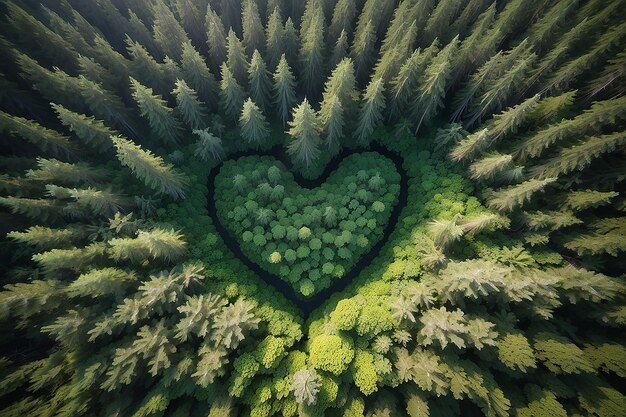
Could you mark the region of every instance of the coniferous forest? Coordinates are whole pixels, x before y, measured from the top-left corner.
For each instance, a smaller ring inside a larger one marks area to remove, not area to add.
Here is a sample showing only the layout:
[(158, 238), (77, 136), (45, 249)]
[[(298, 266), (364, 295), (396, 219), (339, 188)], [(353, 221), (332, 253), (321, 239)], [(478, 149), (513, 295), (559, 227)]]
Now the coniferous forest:
[(626, 0), (0, 0), (0, 250), (3, 260), (0, 282), (0, 417), (235, 417), (395, 417), (505, 417), (626, 416)]

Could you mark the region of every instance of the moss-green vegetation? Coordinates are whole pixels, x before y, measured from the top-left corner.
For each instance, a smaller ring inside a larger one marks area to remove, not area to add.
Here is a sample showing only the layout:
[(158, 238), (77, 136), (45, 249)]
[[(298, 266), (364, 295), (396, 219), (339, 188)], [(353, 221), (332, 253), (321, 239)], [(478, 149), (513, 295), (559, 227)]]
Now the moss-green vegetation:
[(334, 279), (341, 278), (381, 238), (399, 191), (399, 175), (391, 161), (375, 153), (352, 154), (344, 159), (330, 177), (319, 186), (310, 190), (300, 187), (281, 163), (270, 157), (245, 157), (226, 162), (215, 180), (215, 194), (217, 213), (240, 243), (246, 255), (272, 273), (291, 283), (298, 292), (306, 297), (329, 286)]
[(218, 1), (174, 0), (5, 0), (0, 7), (0, 117), (0, 233), (0, 252), (5, 253), (0, 295), (0, 417), (128, 416), (135, 417), (208, 416), (293, 417), (626, 416), (625, 265), (624, 133), (626, 129), (624, 1), (455, 0)]

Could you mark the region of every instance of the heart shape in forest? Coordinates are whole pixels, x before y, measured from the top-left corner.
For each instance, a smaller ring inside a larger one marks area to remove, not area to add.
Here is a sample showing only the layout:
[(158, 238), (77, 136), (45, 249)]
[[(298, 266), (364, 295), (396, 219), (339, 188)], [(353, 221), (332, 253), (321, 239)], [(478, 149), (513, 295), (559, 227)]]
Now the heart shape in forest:
[(397, 163), (377, 152), (355, 152), (335, 159), (317, 180), (307, 181), (296, 177), (281, 161), (270, 155), (258, 155), (244, 156), (224, 162), (214, 176), (213, 208), (209, 203), (209, 212), (217, 221), (218, 229), (227, 244), (234, 241), (239, 248), (233, 248), (236, 254), (245, 256), (245, 264), (258, 266), (282, 293), (286, 285), (302, 298), (308, 299), (347, 277), (351, 271), (380, 241), (388, 231), (389, 222), (398, 203), (402, 182)]

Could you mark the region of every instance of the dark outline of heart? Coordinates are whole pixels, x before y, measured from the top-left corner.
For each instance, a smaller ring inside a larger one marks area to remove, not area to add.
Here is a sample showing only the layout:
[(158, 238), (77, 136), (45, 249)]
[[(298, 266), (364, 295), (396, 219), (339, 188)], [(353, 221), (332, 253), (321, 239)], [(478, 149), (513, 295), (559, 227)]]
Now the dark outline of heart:
[[(363, 269), (371, 263), (378, 255), (396, 226), (399, 219), (401, 210), (406, 206), (408, 199), (408, 176), (402, 165), (403, 159), (400, 154), (390, 150), (376, 143), (372, 143), (368, 148), (346, 149), (330, 160), (321, 175), (312, 180), (306, 179), (292, 169), (291, 160), (285, 155), (283, 146), (278, 145), (267, 151), (245, 151), (234, 153), (211, 169), (207, 182), (207, 210), (218, 233), (226, 245), (240, 261), (302, 311), (305, 318), (313, 311), (323, 304), (333, 294), (343, 291)], [(259, 265), (248, 258), (242, 251), (239, 244), (218, 218), (215, 199), (215, 178), (226, 160), (233, 160), (245, 156), (271, 156), (283, 163), (288, 170), (292, 172), (297, 183), (303, 188), (312, 189), (317, 187), (326, 181), (329, 176), (347, 156), (365, 152), (376, 152), (391, 160), (400, 176), (400, 189), (397, 203), (391, 211), (389, 221), (383, 231), (383, 235), (368, 253), (364, 254), (353, 267), (341, 278), (333, 281), (331, 285), (312, 296), (303, 300), (289, 283), (266, 271)]]

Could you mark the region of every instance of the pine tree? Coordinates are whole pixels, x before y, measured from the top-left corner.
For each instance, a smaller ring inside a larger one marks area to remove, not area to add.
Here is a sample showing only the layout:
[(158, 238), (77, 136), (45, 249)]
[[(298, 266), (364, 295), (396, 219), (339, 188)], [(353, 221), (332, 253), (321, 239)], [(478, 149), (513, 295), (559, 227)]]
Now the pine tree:
[(149, 123), (151, 130), (162, 140), (166, 143), (176, 143), (180, 138), (182, 131), (182, 127), (180, 121), (172, 114), (172, 110), (167, 106), (165, 101), (159, 96), (153, 94), (152, 89), (141, 85), (138, 81), (131, 77), (130, 81), (133, 97), (139, 108), (142, 116), (146, 118)]
[(249, 98), (244, 102), (239, 120), (239, 125), (243, 137), (248, 143), (253, 144), (258, 148), (269, 137), (269, 131), (268, 124), (263, 114), (257, 105)]
[[(325, 85), (320, 108), (320, 121), (323, 130), (326, 130), (332, 112), (331, 108), (337, 105), (333, 103), (336, 97), (340, 104), (342, 113), (347, 120), (351, 120), (356, 111), (356, 103), (358, 99), (358, 93), (356, 89), (355, 71), (351, 59), (345, 57), (333, 70)], [(344, 136), (341, 132), (339, 136)]]
[(300, 43), (300, 38), (291, 17), (288, 17), (285, 23), (283, 32), (284, 34), (284, 52), (288, 61), (293, 63), (298, 62)]
[(347, 41), (347, 33), (353, 33), (353, 26), (357, 11), (355, 2), (348, 0), (338, 0), (335, 4), (331, 21), (328, 30), (328, 35), (327, 39), (330, 44), (336, 44), (342, 33), (346, 36), (346, 43)]
[(320, 88), (322, 77), (325, 70), (324, 65), (324, 18), (321, 9), (315, 13), (309, 26), (309, 30), (301, 34), (301, 44), (299, 56), (300, 68), (300, 76), (303, 87), (309, 96), (314, 97), (318, 96)]
[(274, 71), (278, 65), (279, 61), (285, 50), (285, 35), (280, 12), (278, 8), (275, 8), (268, 19), (266, 31), (266, 56), (269, 70)]
[(218, 69), (227, 58), (227, 50), (226, 33), (222, 21), (215, 11), (212, 8), (210, 2), (207, 6), (206, 18), (207, 42), (211, 66), (214, 70)]
[(340, 140), (344, 135), (344, 127), (345, 123), (344, 116), (344, 109), (338, 96), (335, 93), (326, 105), (326, 109), (324, 115), (320, 114), (320, 121), (323, 127), (324, 135), (324, 144), (329, 151), (334, 152), (340, 147)]
[(44, 127), (34, 121), (11, 115), (7, 113), (0, 111), (0, 132), (16, 135), (35, 145), (45, 152), (50, 152), (56, 155), (68, 155), (72, 152), (73, 146), (68, 137), (60, 133)]
[(619, 96), (624, 95), (624, 88), (626, 76), (626, 51), (621, 51), (615, 58), (608, 61), (608, 65), (604, 68), (600, 75), (589, 82), (584, 88), (585, 98), (589, 100), (602, 92), (608, 92), (609, 95)]
[(205, 128), (207, 117), (207, 111), (197, 97), (196, 92), (192, 89), (182, 80), (176, 80), (175, 87), (172, 93), (176, 99), (177, 109), (183, 120), (191, 130), (200, 129)]
[(558, 177), (575, 171), (579, 171), (584, 169), (596, 159), (621, 147), (626, 143), (626, 132), (620, 132), (611, 134), (587, 138), (581, 142), (569, 148), (564, 148), (555, 156), (544, 163), (533, 167), (530, 171), (534, 177), (539, 178)]
[(133, 77), (145, 85), (149, 85), (160, 94), (169, 94), (169, 81), (166, 76), (165, 70), (162, 64), (158, 63), (146, 49), (146, 48), (137, 42), (133, 41), (130, 37), (126, 37), (127, 51), (131, 58), (130, 69)]
[(429, 47), (422, 51), (417, 48), (401, 67), (398, 73), (390, 83), (391, 107), (389, 111), (390, 115), (394, 120), (407, 115), (407, 108), (410, 97), (417, 86), (420, 79), (426, 68), (437, 52), (437, 47), (435, 43)]
[(538, 192), (544, 190), (547, 185), (556, 181), (556, 178), (547, 178), (542, 180), (536, 179), (532, 179), (517, 185), (505, 188), (492, 192), (487, 201), (488, 206), (496, 209), (500, 211), (511, 211), (525, 204)]
[(244, 0), (242, 7), (243, 41), (248, 57), (251, 57), (255, 50), (262, 51), (265, 45), (265, 36), (263, 27), (259, 13), (257, 2), (254, 0)]
[(314, 111), (311, 107), (306, 97), (302, 103), (293, 110), (292, 117), (292, 121), (289, 122), (290, 128), (288, 132), (292, 139), (287, 148), (288, 153), (304, 166), (308, 167), (316, 160), (319, 155), (319, 147), (321, 140), (318, 131), (318, 122)]
[(362, 144), (369, 142), (371, 134), (377, 126), (381, 123), (383, 116), (382, 116), (385, 106), (384, 87), (382, 77), (369, 83), (363, 96), (358, 125), (355, 134), (358, 142)]
[(153, 12), (155, 17), (153, 29), (154, 37), (156, 42), (166, 55), (175, 60), (180, 61), (182, 53), (181, 47), (184, 43), (189, 41), (186, 33), (168, 6), (162, 0), (158, 0), (153, 6)]
[(221, 75), (222, 79), (220, 83), (220, 91), (221, 109), (223, 109), (224, 115), (228, 118), (234, 121), (239, 117), (239, 113), (244, 101), (244, 94), (241, 87), (231, 72), (227, 63), (222, 63), (221, 70)]
[(227, 42), (227, 61), (228, 67), (232, 72), (232, 74), (236, 80), (240, 85), (245, 86), (248, 74), (248, 63), (244, 52), (244, 48), (241, 42), (231, 27), (228, 33)]
[(193, 46), (190, 42), (185, 42), (182, 46), (181, 69), (184, 79), (196, 92), (201, 100), (209, 105), (214, 106), (218, 97), (216, 80), (205, 63), (203, 58)]
[[(402, 65), (414, 51), (413, 45), (417, 34), (417, 26), (413, 21), (406, 30), (402, 30), (402, 36), (396, 44), (380, 56), (376, 64), (372, 75), (370, 79), (382, 78), (386, 84), (398, 73)], [(438, 49), (438, 42), (436, 39), (431, 46)]]
[(619, 98), (595, 102), (591, 107), (572, 119), (565, 119), (556, 124), (551, 125), (544, 129), (535, 132), (517, 146), (515, 154), (519, 159), (536, 158), (542, 155), (546, 150), (555, 144), (565, 139), (572, 139), (587, 134), (591, 134), (596, 132), (600, 132), (602, 127), (617, 120), (623, 120), (626, 116), (624, 116), (624, 108), (626, 108), (626, 97)]
[(250, 96), (255, 103), (265, 112), (267, 113), (270, 107), (270, 91), (271, 87), (270, 80), (270, 75), (260, 53), (255, 50), (252, 57), (248, 71), (249, 71), (249, 84)]
[[(186, 251), (186, 244), (181, 233), (172, 229), (166, 229), (157, 228), (150, 230), (138, 230), (136, 238), (114, 238), (108, 241), (110, 248), (110, 256), (115, 260), (129, 260), (133, 262), (142, 262), (146, 259), (162, 259), (166, 262), (171, 263), (180, 260), (184, 255)], [(156, 296), (156, 294), (150, 294), (151, 298)]]
[(348, 54), (348, 38), (346, 32), (342, 31), (339, 36), (333, 48), (329, 61), (329, 67), (332, 68), (336, 67)]
[(25, 177), (30, 180), (48, 183), (63, 184), (94, 183), (104, 181), (109, 175), (106, 170), (93, 167), (89, 164), (83, 162), (73, 163), (64, 162), (54, 159), (46, 159), (39, 157), (37, 159), (37, 168), (26, 171)]
[(494, 80), (487, 85), (485, 91), (479, 98), (479, 102), (475, 104), (468, 115), (468, 120), (466, 124), (471, 126), (478, 121), (485, 115), (494, 113), (501, 110), (511, 97), (517, 92), (523, 81), (525, 76), (535, 60), (536, 56), (533, 52), (519, 59), (517, 64), (504, 73), (496, 80)]
[(358, 80), (360, 84), (364, 83), (368, 76), (375, 59), (375, 52), (376, 36), (374, 24), (370, 21), (368, 21), (361, 32), (356, 34), (350, 51), (350, 55), (354, 62), (357, 80)]
[(449, 31), (451, 24), (459, 12), (462, 5), (461, 3), (454, 0), (446, 0), (438, 2), (438, 3), (430, 15), (424, 29), (421, 41), (422, 44), (430, 44), (436, 39), (445, 39), (445, 33)]
[(225, 151), (224, 151), (221, 139), (217, 137), (207, 129), (202, 130), (194, 130), (193, 133), (199, 136), (194, 155), (203, 161), (206, 162), (211, 159), (215, 161), (221, 161), (225, 156)]
[(501, 172), (509, 168), (513, 158), (512, 155), (495, 153), (486, 156), (470, 165), (469, 169), (471, 174), (471, 177), (475, 179), (490, 180), (494, 179)]
[(448, 45), (442, 49), (432, 61), (427, 68), (424, 76), (420, 83), (417, 94), (412, 105), (413, 113), (417, 119), (415, 134), (424, 122), (428, 122), (437, 113), (439, 108), (443, 106), (443, 100), (446, 90), (446, 86), (450, 76), (451, 70), (451, 61), (458, 48), (458, 35)]
[(284, 53), (280, 59), (279, 63), (273, 76), (274, 84), (274, 98), (273, 102), (279, 107), (277, 112), (284, 128), (286, 126), (292, 107), (296, 104), (295, 85), (295, 79), (288, 64)]
[(129, 167), (134, 174), (148, 186), (160, 192), (169, 194), (175, 199), (184, 198), (184, 188), (186, 180), (181, 174), (173, 170), (172, 166), (164, 163), (163, 158), (153, 155), (150, 151), (146, 151), (131, 141), (122, 137), (118, 136), (111, 138), (117, 151), (117, 157), (123, 165)]

